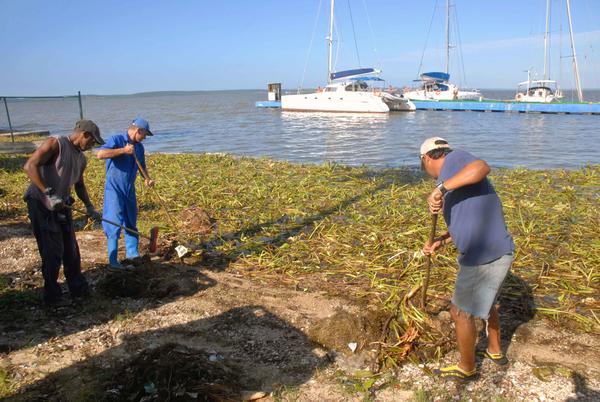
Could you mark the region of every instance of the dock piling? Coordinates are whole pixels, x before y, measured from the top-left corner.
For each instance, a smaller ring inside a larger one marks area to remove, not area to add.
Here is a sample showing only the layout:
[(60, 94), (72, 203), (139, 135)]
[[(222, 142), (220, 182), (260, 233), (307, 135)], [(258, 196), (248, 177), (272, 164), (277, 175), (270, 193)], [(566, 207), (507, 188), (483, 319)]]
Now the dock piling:
[(3, 97), (3, 100), (6, 112), (8, 122), (11, 135), (11, 140), (13, 144), (15, 141), (14, 136), (14, 132), (13, 130), (11, 121), (9, 111), (7, 104), (6, 97)]

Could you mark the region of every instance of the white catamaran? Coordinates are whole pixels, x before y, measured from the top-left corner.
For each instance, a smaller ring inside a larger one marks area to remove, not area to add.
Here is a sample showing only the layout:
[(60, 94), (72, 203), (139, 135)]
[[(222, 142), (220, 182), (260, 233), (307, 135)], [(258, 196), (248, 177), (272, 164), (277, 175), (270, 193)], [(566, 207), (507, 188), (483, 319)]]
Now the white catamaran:
[(334, 112), (386, 113), (390, 111), (410, 111), (416, 109), (415, 105), (401, 95), (389, 93), (371, 84), (385, 82), (378, 76), (382, 71), (372, 68), (363, 68), (336, 72), (332, 72), (332, 54), (334, 11), (334, 0), (331, 0), (330, 7), (329, 35), (327, 39), (328, 43), (328, 83), (324, 88), (312, 93), (281, 96), (281, 106), (283, 111)]
[[(531, 72), (527, 70), (528, 80), (518, 84), (517, 92), (514, 99), (519, 102), (527, 102), (548, 103), (560, 101), (564, 96), (556, 81), (549, 79), (549, 44), (550, 22), (551, 0), (547, 0), (546, 9), (546, 22), (544, 40), (544, 75), (542, 80), (536, 80), (531, 78)], [(570, 5), (570, 0), (566, 0), (573, 64), (579, 102), (583, 102), (583, 94), (581, 88), (573, 35)]]
[(456, 85), (450, 82), (449, 66), (450, 60), (450, 49), (452, 46), (450, 42), (450, 0), (446, 0), (446, 63), (444, 72), (429, 72), (420, 74), (420, 79), (415, 80), (421, 84), (415, 88), (408, 88), (403, 91), (403, 96), (413, 100), (482, 100), (482, 94), (477, 90), (462, 90)]

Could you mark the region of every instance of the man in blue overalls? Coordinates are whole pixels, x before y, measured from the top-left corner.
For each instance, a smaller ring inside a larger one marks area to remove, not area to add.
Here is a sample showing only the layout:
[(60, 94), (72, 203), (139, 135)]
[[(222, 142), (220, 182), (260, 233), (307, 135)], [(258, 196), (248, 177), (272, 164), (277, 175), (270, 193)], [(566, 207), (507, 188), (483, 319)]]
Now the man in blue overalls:
[[(142, 142), (146, 137), (153, 135), (146, 120), (141, 118), (135, 118), (126, 132), (110, 137), (97, 153), (98, 159), (106, 159), (106, 178), (104, 196), (103, 218), (120, 224), (137, 232), (137, 208), (135, 186), (138, 168), (135, 157), (140, 163), (143, 170), (147, 173), (144, 151)], [(112, 268), (123, 268), (118, 259), (118, 241), (122, 228), (103, 222), (103, 228), (107, 238), (107, 243), (109, 263)], [(125, 231), (124, 235), (126, 252), (126, 258), (131, 259), (139, 257), (138, 246), (139, 240), (138, 236)], [(144, 180), (147, 186), (152, 186), (155, 182), (149, 178)]]

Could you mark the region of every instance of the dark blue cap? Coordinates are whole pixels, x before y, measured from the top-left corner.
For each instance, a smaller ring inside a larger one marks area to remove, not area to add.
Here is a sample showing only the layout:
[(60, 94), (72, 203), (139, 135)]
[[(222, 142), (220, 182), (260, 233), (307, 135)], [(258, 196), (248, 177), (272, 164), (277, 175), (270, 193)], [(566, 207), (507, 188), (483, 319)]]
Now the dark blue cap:
[(142, 118), (137, 117), (132, 121), (132, 125), (142, 128), (146, 130), (148, 136), (152, 136), (154, 134), (150, 131), (150, 127), (148, 121)]

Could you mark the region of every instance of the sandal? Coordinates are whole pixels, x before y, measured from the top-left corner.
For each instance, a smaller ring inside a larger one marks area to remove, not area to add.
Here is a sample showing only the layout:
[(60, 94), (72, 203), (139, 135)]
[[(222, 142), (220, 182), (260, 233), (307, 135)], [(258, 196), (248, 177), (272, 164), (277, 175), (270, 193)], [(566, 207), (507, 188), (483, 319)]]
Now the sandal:
[(457, 380), (470, 381), (476, 379), (478, 375), (476, 368), (470, 371), (463, 370), (457, 365), (453, 365), (439, 369), (435, 369), (432, 371), (434, 375), (447, 379)]
[(491, 353), (486, 349), (485, 351), (477, 353), (481, 356), (489, 359), (495, 363), (496, 364), (502, 366), (508, 364), (508, 360), (506, 356), (502, 353)]

